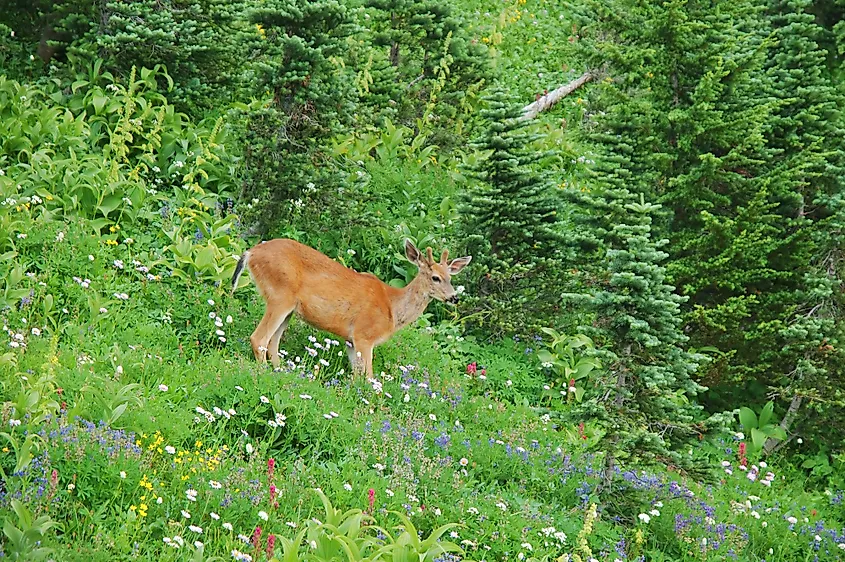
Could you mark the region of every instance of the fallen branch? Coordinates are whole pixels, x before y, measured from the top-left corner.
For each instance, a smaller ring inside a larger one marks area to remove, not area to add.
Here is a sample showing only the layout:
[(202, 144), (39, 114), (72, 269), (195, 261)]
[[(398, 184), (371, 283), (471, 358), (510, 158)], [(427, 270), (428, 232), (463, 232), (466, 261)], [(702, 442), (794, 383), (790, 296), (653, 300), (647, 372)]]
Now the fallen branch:
[(536, 101), (528, 105), (523, 108), (523, 114), (520, 119), (523, 120), (529, 120), (534, 118), (542, 112), (546, 110), (588, 82), (594, 79), (595, 75), (593, 71), (586, 71), (583, 75), (567, 84), (563, 85), (543, 96), (538, 98)]

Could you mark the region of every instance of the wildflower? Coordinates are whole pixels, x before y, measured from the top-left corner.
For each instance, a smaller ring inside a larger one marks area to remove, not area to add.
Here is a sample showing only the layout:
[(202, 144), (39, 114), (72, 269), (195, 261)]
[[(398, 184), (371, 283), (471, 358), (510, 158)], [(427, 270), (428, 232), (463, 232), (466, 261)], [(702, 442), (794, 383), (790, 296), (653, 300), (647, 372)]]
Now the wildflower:
[(210, 306), (214, 306), (215, 305), (215, 301), (211, 299), (207, 299), (209, 300), (207, 301)]
[(257, 526), (252, 537), (252, 544), (255, 549), (260, 549), (260, 543), (262, 532), (261, 526)]
[(273, 534), (268, 535), (268, 539), (266, 551), (268, 560), (273, 558), (274, 551), (276, 538)]
[(227, 315), (226, 319), (226, 323), (230, 323), (229, 324), (233, 323), (233, 317), (231, 315)]
[(435, 414), (429, 414), (429, 419), (436, 422), (437, 420), (437, 418)]
[(176, 453), (176, 451), (174, 447), (169, 445), (165, 447), (165, 451), (168, 453), (172, 455)]
[(650, 521), (650, 517), (649, 515), (645, 513), (641, 513), (638, 517), (642, 522), (648, 524)]
[(122, 270), (124, 269), (124, 264), (122, 260), (121, 260), (118, 259), (113, 261), (113, 264), (115, 268)]
[(191, 518), (191, 514), (187, 511), (185, 510), (181, 510), (181, 514), (183, 517), (184, 518), (189, 519)]
[(203, 548), (204, 546), (204, 545), (200, 540), (199, 542), (198, 540), (194, 542), (194, 546), (198, 549)]
[(307, 400), (311, 400), (312, 398), (312, 396), (307, 394), (301, 394), (298, 396), (302, 399)]
[(160, 384), (158, 387), (161, 392), (167, 392), (169, 388), (168, 386), (164, 384)]
[(121, 479), (125, 479), (127, 476), (125, 471), (121, 471), (120, 473), (120, 477)]
[(220, 516), (214, 512), (210, 512), (210, 517), (214, 520), (219, 520), (220, 518)]
[(250, 455), (253, 453), (254, 449), (251, 443), (247, 443), (245, 447), (247, 454), (251, 454)]
[(191, 525), (187, 528), (193, 532), (200, 534), (203, 532), (202, 528), (198, 526), (194, 525)]
[(328, 414), (323, 414), (323, 417), (329, 420), (333, 419), (331, 415), (327, 413)]
[(466, 467), (467, 466), (469, 461), (468, 460), (467, 458), (461, 458), (459, 462), (459, 463), (462, 467)]
[(286, 416), (280, 413), (276, 413), (275, 418), (275, 423), (280, 427), (284, 427), (286, 424)]
[(231, 550), (231, 555), (233, 559), (239, 562), (252, 562), (252, 557), (248, 554), (242, 553), (236, 549)]
[(219, 482), (214, 480), (210, 480), (209, 483), (210, 486), (214, 489), (220, 489), (222, 488), (222, 484)]
[(506, 382), (506, 386), (510, 387), (513, 384), (511, 380), (507, 380)]
[(232, 523), (224, 522), (222, 525), (223, 528), (229, 531), (233, 531), (233, 526), (230, 524)]
[(269, 403), (270, 401), (266, 396), (262, 395), (260, 397), (260, 401), (263, 403)]
[(790, 524), (794, 525), (799, 521), (793, 516), (791, 516), (787, 518), (787, 520)]
[(269, 517), (267, 513), (264, 511), (259, 511), (258, 514), (259, 518), (260, 518), (265, 521), (267, 521)]
[(344, 483), (344, 489), (350, 492), (352, 491), (352, 487), (350, 483)]
[(394, 493), (393, 491), (389, 489), (385, 489), (385, 494), (389, 497), (394, 497)]
[(648, 513), (652, 516), (656, 517), (660, 515), (660, 513), (657, 509), (653, 509)]
[(41, 334), (41, 330), (38, 328), (32, 328), (31, 333), (35, 336), (40, 336)]
[(197, 491), (192, 489), (188, 489), (185, 493), (188, 500), (192, 502), (196, 502), (198, 492)]

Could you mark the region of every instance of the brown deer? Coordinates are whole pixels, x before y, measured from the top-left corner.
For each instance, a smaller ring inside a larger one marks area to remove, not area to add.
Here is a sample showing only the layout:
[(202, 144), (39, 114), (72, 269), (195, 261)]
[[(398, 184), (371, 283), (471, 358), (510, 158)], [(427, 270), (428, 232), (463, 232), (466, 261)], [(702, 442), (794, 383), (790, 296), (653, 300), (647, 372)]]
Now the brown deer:
[(237, 265), (232, 280), (232, 291), (236, 290), (243, 268), (247, 269), (266, 305), (266, 312), (250, 339), (256, 360), (266, 362), (268, 354), (274, 368), (280, 365), (279, 342), (294, 313), (315, 328), (330, 332), (352, 343), (346, 348), (354, 372), (363, 372), (372, 377), (373, 348), (385, 342), (398, 330), (416, 320), (426, 308), (432, 298), (452, 304), (456, 303), (458, 295), (451, 283), (451, 278), (471, 262), (471, 255), (447, 261), (448, 250), (443, 251), (439, 262), (434, 261), (430, 246), (425, 258), (410, 240), (405, 240), (405, 253), (408, 260), (419, 268), (417, 276), (403, 289), (394, 288), (368, 273), (359, 273), (344, 266), (316, 250), (291, 239), (276, 239), (261, 243), (244, 253)]

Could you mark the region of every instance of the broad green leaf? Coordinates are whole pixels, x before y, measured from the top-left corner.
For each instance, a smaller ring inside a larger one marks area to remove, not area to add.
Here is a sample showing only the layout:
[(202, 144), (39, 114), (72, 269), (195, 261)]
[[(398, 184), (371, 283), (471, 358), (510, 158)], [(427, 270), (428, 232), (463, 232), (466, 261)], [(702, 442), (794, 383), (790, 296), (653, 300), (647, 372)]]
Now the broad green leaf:
[(762, 431), (754, 427), (751, 431), (751, 436), (753, 444), (755, 449), (760, 450), (764, 445), (767, 439), (766, 434)]
[(750, 408), (746, 407), (740, 407), (739, 418), (741, 424), (746, 431), (758, 427), (756, 414)]
[(553, 363), (557, 358), (547, 350), (543, 349), (537, 352), (537, 356), (539, 360), (543, 363)]
[(758, 426), (762, 428), (766, 426), (769, 422), (773, 414), (774, 403), (770, 400), (763, 408), (760, 413), (758, 421)]
[(213, 247), (209, 246), (205, 246), (197, 253), (194, 262), (197, 269), (201, 271), (205, 271), (211, 268), (215, 263), (215, 256)]

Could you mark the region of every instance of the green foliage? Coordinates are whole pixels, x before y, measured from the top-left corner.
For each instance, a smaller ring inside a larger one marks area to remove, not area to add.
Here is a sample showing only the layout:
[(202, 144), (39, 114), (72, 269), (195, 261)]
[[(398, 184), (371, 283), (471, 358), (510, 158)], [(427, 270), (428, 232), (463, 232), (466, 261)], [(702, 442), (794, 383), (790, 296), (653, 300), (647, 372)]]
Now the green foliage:
[(593, 326), (583, 328), (601, 339), (603, 361), (611, 374), (612, 400), (596, 396), (583, 409), (607, 425), (609, 441), (606, 445), (611, 469), (617, 458), (636, 459), (640, 462), (664, 461), (669, 458), (682, 465), (690, 464), (674, 448), (706, 430), (700, 406), (692, 400), (706, 389), (694, 381), (694, 375), (706, 357), (684, 350), (687, 339), (683, 332), (678, 314), (683, 299), (666, 280), (666, 271), (662, 263), (668, 255), (660, 250), (668, 241), (652, 239), (652, 218), (658, 206), (646, 203), (641, 194), (639, 203), (628, 190), (609, 187), (584, 197), (584, 202), (591, 206), (591, 214), (598, 225), (595, 231), (605, 255), (595, 274), (594, 289), (588, 293), (565, 295), (569, 299), (593, 312)]
[(544, 391), (544, 395), (557, 398), (563, 395), (567, 402), (574, 400), (579, 403), (583, 400), (586, 390), (585, 379), (589, 377), (594, 370), (603, 368), (601, 362), (598, 358), (589, 355), (595, 348), (593, 341), (585, 335), (567, 336), (549, 328), (543, 328), (543, 332), (551, 337), (551, 342), (545, 344), (547, 348), (537, 352), (537, 358), (540, 362), (542, 368), (551, 369), (553, 374), (548, 389)]
[[(831, 366), (842, 363), (836, 351), (843, 328), (835, 318), (842, 304), (823, 287), (842, 285), (837, 268), (830, 267), (832, 234), (829, 225), (840, 223), (838, 198), (843, 152), (839, 138), (838, 96), (824, 72), (824, 55), (816, 42), (820, 33), (803, 3), (771, 3), (764, 14), (761, 5), (749, 2), (722, 7), (672, 2), (658, 6), (624, 1), (589, 3), (577, 19), (580, 29), (579, 51), (594, 68), (606, 64), (607, 76), (591, 94), (589, 139), (601, 152), (599, 169), (615, 185), (663, 204), (665, 211), (654, 222), (658, 234), (668, 239), (666, 271), (673, 284), (688, 298), (682, 309), (693, 347), (715, 346), (723, 353), (702, 376), (714, 391), (710, 396), (712, 409), (727, 408), (750, 395), (761, 406), (767, 393), (776, 392), (789, 402), (797, 396), (815, 402), (814, 409), (839, 412), (841, 397), (836, 390), (824, 397), (807, 387), (840, 388)], [(801, 415), (806, 424), (817, 415)]]
[(535, 328), (538, 321), (555, 319), (556, 305), (562, 285), (559, 259), (564, 239), (557, 223), (557, 201), (548, 181), (531, 167), (542, 160), (544, 155), (531, 151), (528, 145), (538, 137), (527, 131), (528, 124), (520, 119), (521, 112), (500, 89), (487, 99), (488, 107), (480, 113), (489, 121), (488, 129), (472, 146), (483, 154), (481, 159), (467, 166), (466, 175), (473, 180), (464, 196), (460, 210), (462, 216), (461, 233), (467, 253), (473, 255), (473, 289), (463, 309), (474, 318), (474, 323), (493, 335), (516, 332), (523, 334)]
[(774, 408), (774, 403), (770, 401), (761, 410), (759, 416), (751, 409), (747, 407), (740, 408), (739, 415), (739, 419), (742, 426), (745, 431), (750, 432), (752, 448), (755, 452), (760, 452), (769, 440), (781, 441), (786, 439), (786, 434), (782, 427), (776, 424), (771, 422)]
[(474, 108), (478, 90), (491, 76), (485, 45), (470, 39), (460, 18), (448, 3), (442, 0), (369, 0), (364, 4), (370, 9), (365, 14), (365, 24), (372, 30), (372, 44), (383, 49), (370, 56), (370, 61), (384, 61), (380, 66), (373, 62), (362, 101), (366, 103), (379, 102), (388, 97), (387, 107), (406, 123), (419, 119), (436, 127), (438, 142), (454, 144), (456, 139), (446, 137), (450, 128), (462, 126)]

